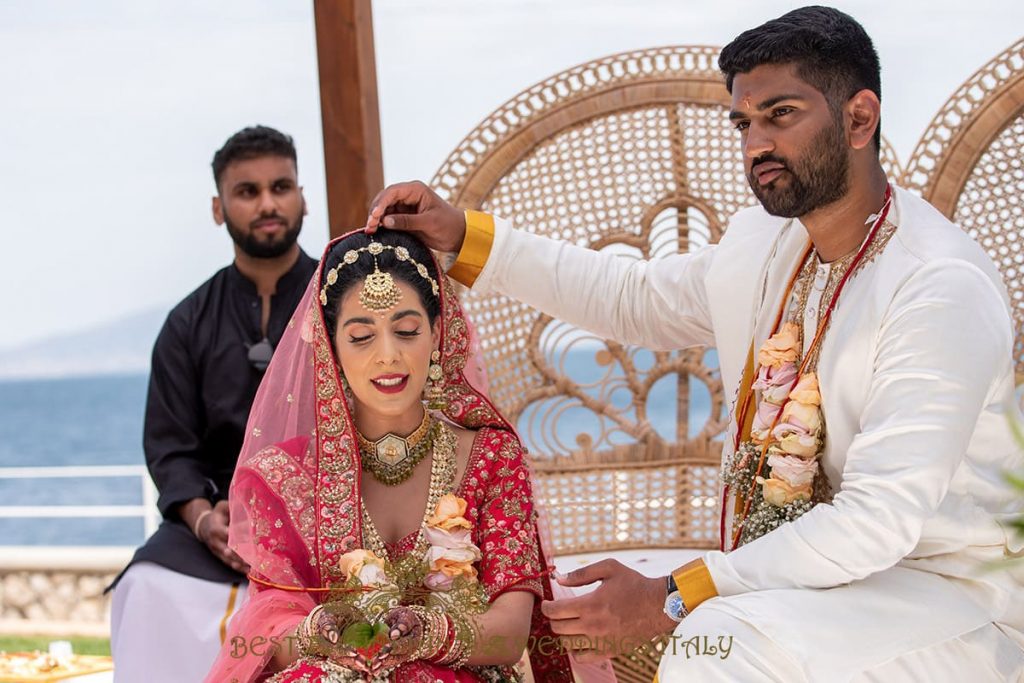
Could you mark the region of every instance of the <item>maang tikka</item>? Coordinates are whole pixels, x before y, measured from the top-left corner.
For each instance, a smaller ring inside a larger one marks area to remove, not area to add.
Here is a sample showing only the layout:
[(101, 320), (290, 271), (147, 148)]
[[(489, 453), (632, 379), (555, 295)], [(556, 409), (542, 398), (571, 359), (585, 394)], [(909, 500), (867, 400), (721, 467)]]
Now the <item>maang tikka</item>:
[(368, 311), (383, 312), (393, 309), (402, 298), (402, 293), (391, 274), (379, 270), (376, 255), (374, 255), (374, 271), (366, 277), (364, 284), (359, 296), (360, 302)]
[(405, 247), (395, 247), (371, 240), (368, 246), (347, 251), (338, 265), (326, 272), (320, 293), (321, 305), (327, 306), (327, 289), (338, 281), (339, 270), (357, 262), (362, 252), (369, 252), (374, 257), (374, 270), (366, 279), (360, 294), (360, 302), (368, 310), (376, 312), (385, 312), (394, 308), (403, 296), (391, 273), (380, 271), (377, 256), (387, 250), (394, 251), (397, 260), (411, 264), (416, 270), (418, 274), (429, 282), (434, 295), (438, 296), (440, 291), (437, 281), (433, 278), (425, 265), (416, 261)]
[(431, 410), (442, 410), (448, 406), (444, 396), (443, 368), (440, 364), (441, 355), (439, 350), (434, 350), (431, 355), (431, 363), (428, 370), (428, 380), (425, 392), (425, 397), (427, 401), (427, 408)]

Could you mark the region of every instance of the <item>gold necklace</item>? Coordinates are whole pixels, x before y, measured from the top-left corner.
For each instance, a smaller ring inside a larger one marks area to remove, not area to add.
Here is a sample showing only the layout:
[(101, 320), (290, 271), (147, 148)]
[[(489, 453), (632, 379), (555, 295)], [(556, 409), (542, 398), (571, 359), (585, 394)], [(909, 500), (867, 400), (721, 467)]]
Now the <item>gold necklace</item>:
[[(435, 441), (431, 469), (431, 475), (426, 508), (414, 546), (416, 555), (424, 555), (426, 551), (426, 539), (423, 527), (427, 518), (433, 515), (438, 502), (445, 493), (453, 491), (455, 486), (457, 437), (452, 430), (439, 421), (435, 421), (439, 432)], [(391, 560), (387, 548), (365, 506), (361, 502), (364, 545), (379, 557)]]
[(439, 422), (425, 412), (423, 420), (413, 433), (404, 438), (390, 433), (375, 441), (370, 441), (357, 432), (363, 470), (371, 473), (377, 480), (386, 485), (391, 486), (400, 484), (408, 479), (416, 466), (431, 449), (437, 436)]

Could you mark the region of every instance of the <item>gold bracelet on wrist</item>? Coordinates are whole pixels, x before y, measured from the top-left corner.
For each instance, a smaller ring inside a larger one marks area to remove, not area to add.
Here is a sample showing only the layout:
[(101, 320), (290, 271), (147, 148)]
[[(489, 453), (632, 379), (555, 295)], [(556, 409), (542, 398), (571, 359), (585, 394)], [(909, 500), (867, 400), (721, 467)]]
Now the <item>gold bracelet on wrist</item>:
[(296, 633), (300, 654), (306, 656), (319, 655), (316, 639), (318, 635), (314, 631), (316, 620), (319, 614), (323, 609), (323, 605), (316, 605), (300, 623)]
[(476, 639), (476, 632), (471, 621), (467, 619), (456, 621), (446, 616), (446, 622), (450, 619), (451, 627), (451, 644), (438, 660), (437, 664), (448, 666), (452, 668), (459, 668), (466, 665), (474, 650)]
[(426, 660), (432, 660), (440, 654), (446, 644), (449, 637), (448, 621), (444, 614), (438, 611), (419, 606), (410, 607), (420, 619), (422, 631), (420, 644), (413, 656), (413, 659)]

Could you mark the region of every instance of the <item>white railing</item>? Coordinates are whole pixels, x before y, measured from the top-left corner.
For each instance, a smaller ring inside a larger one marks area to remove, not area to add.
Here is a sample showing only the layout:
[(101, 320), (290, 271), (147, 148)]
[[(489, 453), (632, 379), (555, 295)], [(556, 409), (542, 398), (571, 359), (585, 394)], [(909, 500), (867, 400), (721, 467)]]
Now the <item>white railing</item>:
[(114, 465), (106, 466), (11, 467), (0, 468), (0, 480), (11, 479), (68, 478), (125, 477), (139, 477), (142, 499), (142, 505), (34, 505), (28, 506), (0, 505), (0, 518), (74, 518), (91, 517), (96, 518), (143, 517), (145, 538), (156, 531), (161, 517), (156, 506), (157, 492), (144, 465)]

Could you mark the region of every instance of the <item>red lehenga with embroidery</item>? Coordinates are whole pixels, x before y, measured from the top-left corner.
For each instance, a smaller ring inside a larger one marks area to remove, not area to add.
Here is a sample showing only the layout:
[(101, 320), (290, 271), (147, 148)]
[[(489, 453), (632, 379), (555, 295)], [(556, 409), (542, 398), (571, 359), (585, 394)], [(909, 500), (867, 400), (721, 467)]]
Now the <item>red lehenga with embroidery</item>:
[[(346, 679), (330, 661), (303, 657), (282, 673), (265, 672), (276, 644), (288, 645), (287, 637), (314, 607), (347, 580), (338, 559), (349, 551), (365, 547), (360, 490), (361, 464), (350, 406), (345, 397), (319, 303), (322, 267), (311, 282), (276, 352), (255, 400), (230, 492), (230, 546), (251, 566), (249, 599), (229, 624), (226, 642), (206, 681), (210, 683), (246, 683), (274, 677), (274, 681), (324, 683)], [(491, 601), (507, 591), (529, 591), (536, 596), (531, 624), (531, 642), (551, 644), (557, 641), (540, 609), (541, 599), (552, 599), (552, 585), (531, 492), (529, 470), (516, 432), (484, 395), (483, 372), (471, 330), (449, 281), (434, 261), (433, 268), (441, 285), (441, 349), (447, 406), (439, 417), (476, 432), (468, 467), (455, 493), (467, 501), (467, 517), (473, 524), (472, 539), (483, 555), (477, 566), (482, 587)], [(513, 667), (480, 667), (446, 668), (422, 661), (407, 662), (389, 675), (392, 681), (464, 682), (517, 680)], [(558, 683), (574, 680), (568, 657), (553, 647), (534, 647), (529, 661), (535, 681)], [(416, 549), (414, 533), (387, 549), (393, 561)], [(339, 239), (328, 245), (324, 260)]]

